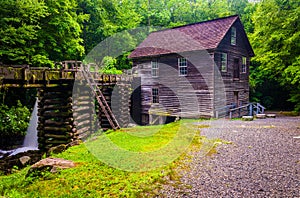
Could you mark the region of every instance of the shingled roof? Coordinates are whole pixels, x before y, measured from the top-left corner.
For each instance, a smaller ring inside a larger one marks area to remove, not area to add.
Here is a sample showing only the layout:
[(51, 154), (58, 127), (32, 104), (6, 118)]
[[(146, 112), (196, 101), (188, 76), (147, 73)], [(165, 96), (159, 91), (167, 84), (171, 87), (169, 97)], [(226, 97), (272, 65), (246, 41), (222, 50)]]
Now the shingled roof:
[(215, 49), (217, 47), (231, 27), (239, 18), (237, 15), (231, 16), (192, 24), (176, 27), (169, 29), (159, 31), (150, 33), (148, 37), (129, 55), (129, 58), (134, 58), (152, 56), (160, 55), (164, 54), (177, 53), (189, 51), (200, 50)]

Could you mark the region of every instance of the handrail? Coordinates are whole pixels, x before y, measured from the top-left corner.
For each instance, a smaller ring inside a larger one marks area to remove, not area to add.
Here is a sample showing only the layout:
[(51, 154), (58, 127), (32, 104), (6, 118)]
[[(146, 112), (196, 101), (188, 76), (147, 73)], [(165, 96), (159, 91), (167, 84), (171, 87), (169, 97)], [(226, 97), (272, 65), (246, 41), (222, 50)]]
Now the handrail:
[(266, 108), (259, 103), (256, 103), (256, 106), (255, 103), (253, 103), (253, 107), (256, 108), (256, 114), (263, 113), (264, 113), (264, 111)]
[(217, 117), (218, 119), (221, 111), (222, 113), (225, 109), (225, 118), (231, 108), (232, 108), (236, 105), (227, 105), (223, 107), (221, 107), (214, 109), (216, 119)]
[(247, 108), (247, 115), (249, 111), (248, 109), (250, 109), (247, 107), (251, 106), (251, 103), (249, 103), (249, 104), (237, 107), (229, 110), (229, 118), (232, 119), (232, 114), (236, 111), (238, 111), (239, 118), (240, 117), (242, 112), (240, 112), (244, 109), (242, 108)]
[(252, 103), (249, 103), (249, 104), (237, 107), (229, 110), (229, 111), (233, 111), (241, 109), (245, 107), (247, 107)]
[(229, 115), (230, 119), (232, 118), (232, 114), (237, 111), (238, 111), (239, 117), (240, 117), (242, 112), (241, 111), (245, 108), (247, 108), (247, 115), (248, 115), (252, 116), (254, 113), (257, 114), (264, 113), (264, 111), (266, 108), (259, 103), (251, 103), (238, 107), (234, 108), (229, 110)]
[(106, 117), (110, 124), (112, 128), (113, 129), (115, 130), (120, 128), (120, 126), (116, 118), (106, 100), (102, 92), (97, 85), (95, 80), (93, 76), (89, 70), (90, 69), (90, 65), (87, 65), (82, 71), (82, 73), (84, 77), (92, 91), (93, 95), (96, 97), (97, 101)]

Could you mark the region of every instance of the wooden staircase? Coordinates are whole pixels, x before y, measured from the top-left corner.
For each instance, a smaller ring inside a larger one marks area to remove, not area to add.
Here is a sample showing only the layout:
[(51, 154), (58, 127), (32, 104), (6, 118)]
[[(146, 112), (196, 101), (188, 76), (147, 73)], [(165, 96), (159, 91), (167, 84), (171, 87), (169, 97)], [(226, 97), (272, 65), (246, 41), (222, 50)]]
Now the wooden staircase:
[(85, 80), (87, 81), (89, 87), (91, 88), (92, 92), (92, 93), (95, 97), (102, 111), (105, 115), (109, 123), (113, 130), (119, 129), (120, 127), (120, 126), (112, 111), (105, 98), (102, 92), (99, 88), (96, 81), (95, 81), (93, 76), (89, 69), (89, 67), (83, 67), (83, 68), (81, 71)]
[(245, 115), (252, 116), (258, 114), (263, 114), (265, 109), (260, 103), (249, 103), (238, 107), (236, 107), (233, 105), (228, 105), (224, 107), (216, 109), (215, 112), (215, 116), (216, 118), (227, 117), (228, 115), (229, 119), (231, 119), (235, 117), (241, 117)]
[(259, 103), (249, 103), (247, 104), (242, 106), (236, 107), (238, 108), (233, 108), (229, 110), (229, 117), (230, 119), (234, 117), (234, 115), (237, 115), (237, 117), (241, 117), (245, 115), (251, 116), (259, 114), (263, 114), (265, 109), (266, 108)]

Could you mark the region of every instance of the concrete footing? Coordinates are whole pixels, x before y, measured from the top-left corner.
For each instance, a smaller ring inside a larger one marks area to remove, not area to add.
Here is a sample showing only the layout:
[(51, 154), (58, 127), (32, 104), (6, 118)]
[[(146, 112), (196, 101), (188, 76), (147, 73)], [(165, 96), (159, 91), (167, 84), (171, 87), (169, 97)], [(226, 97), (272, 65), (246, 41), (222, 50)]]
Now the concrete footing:
[(269, 118), (276, 118), (276, 114), (266, 114), (266, 117)]
[(243, 116), (242, 119), (244, 121), (252, 121), (253, 120), (253, 116)]
[(265, 119), (266, 118), (266, 114), (257, 114), (256, 117), (258, 119)]

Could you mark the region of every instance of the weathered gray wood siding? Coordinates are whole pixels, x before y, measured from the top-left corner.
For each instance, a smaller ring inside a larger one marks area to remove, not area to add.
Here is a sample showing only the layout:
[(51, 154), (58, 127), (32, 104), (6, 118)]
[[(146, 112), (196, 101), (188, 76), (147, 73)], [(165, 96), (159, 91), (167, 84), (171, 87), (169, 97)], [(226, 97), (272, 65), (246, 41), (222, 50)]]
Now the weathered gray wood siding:
[[(138, 74), (141, 79), (141, 104), (142, 114), (147, 114), (153, 112), (166, 112), (171, 115), (179, 115), (183, 117), (196, 117), (205, 116), (209, 117), (213, 116), (213, 93), (214, 95), (213, 87), (213, 60), (211, 55), (205, 51), (199, 51), (195, 52), (190, 52), (182, 54), (174, 54), (157, 57), (135, 60), (133, 65), (138, 67)], [(185, 57), (188, 61), (188, 72), (187, 76), (179, 76), (178, 65), (178, 58)], [(158, 77), (153, 77), (151, 73), (151, 61), (154, 61), (157, 60), (159, 64), (159, 72)], [(159, 104), (152, 104), (152, 88), (159, 88)]]
[[(215, 49), (214, 58), (215, 62), (221, 72), (221, 54), (223, 52), (227, 53), (228, 59), (228, 65), (227, 72), (222, 72), (221, 73), (225, 87), (226, 93), (226, 103), (227, 105), (231, 104), (236, 103), (236, 97), (234, 93), (238, 93), (239, 105), (249, 102), (249, 75), (250, 55), (248, 50), (246, 47), (246, 39), (247, 39), (243, 33), (242, 25), (240, 23), (236, 23), (233, 25), (236, 29), (237, 34), (236, 39), (236, 45), (231, 45), (230, 41), (231, 37), (231, 31), (228, 32), (216, 50)], [(235, 60), (238, 60), (239, 74), (239, 78), (234, 78), (234, 72)], [(243, 56), (247, 58), (246, 73), (242, 73), (242, 58)]]
[[(248, 40), (244, 31), (241, 23), (235, 22), (232, 26), (236, 28), (236, 45), (231, 45), (231, 30), (229, 30), (216, 49), (212, 49), (208, 51), (200, 51), (186, 52), (178, 54), (172, 54), (162, 55), (155, 57), (149, 57), (134, 59), (134, 64), (138, 69), (138, 74), (141, 79), (141, 114), (148, 115), (152, 110), (159, 109), (162, 111), (176, 114), (181, 113), (182, 117), (193, 117), (206, 116), (211, 117), (215, 116), (216, 110), (232, 104), (241, 105), (249, 102), (249, 73), (250, 57), (253, 55), (249, 45)], [(178, 58), (185, 57), (188, 61), (188, 72), (187, 76), (179, 76), (178, 65)], [(151, 72), (151, 61), (159, 61), (159, 77), (152, 77)], [(221, 72), (221, 53), (227, 53), (227, 72)], [(159, 104), (152, 104), (152, 88), (159, 88)], [(246, 57), (246, 72), (242, 72), (242, 57)], [(238, 78), (234, 78), (234, 72), (238, 67), (238, 71)]]

